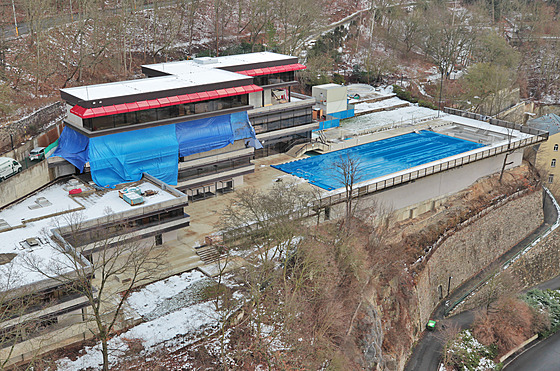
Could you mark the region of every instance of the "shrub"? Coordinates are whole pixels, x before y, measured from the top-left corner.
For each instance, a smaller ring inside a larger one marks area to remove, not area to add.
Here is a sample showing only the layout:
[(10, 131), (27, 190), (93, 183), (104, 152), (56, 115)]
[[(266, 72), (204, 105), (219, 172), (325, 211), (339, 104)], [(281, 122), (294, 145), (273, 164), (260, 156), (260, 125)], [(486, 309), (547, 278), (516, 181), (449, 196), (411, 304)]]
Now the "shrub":
[(518, 345), (528, 338), (533, 334), (533, 324), (534, 316), (529, 306), (524, 302), (513, 297), (503, 297), (491, 306), (495, 309), (490, 312), (483, 312), (476, 316), (473, 326), (473, 334), (484, 344), (488, 346), (495, 344), (500, 355), (504, 354)]
[(449, 366), (454, 366), (456, 369), (465, 370), (493, 369), (496, 364), (492, 361), (497, 355), (497, 347), (494, 345), (488, 347), (483, 345), (473, 337), (469, 330), (464, 330), (459, 333), (457, 337), (446, 345), (445, 350), (447, 356), (446, 358)]
[(429, 108), (435, 110), (439, 109), (438, 108), (437, 106), (432, 103), (428, 101), (423, 100), (419, 99), (421, 100), (418, 100), (418, 104), (420, 107), (424, 107)]
[(399, 98), (408, 101), (412, 103), (416, 103), (419, 101), (415, 98), (414, 98), (410, 92), (403, 89), (399, 86), (397, 85), (393, 85), (393, 91), (397, 96)]
[(550, 322), (550, 326), (539, 329), (539, 336), (547, 337), (557, 332), (560, 328), (560, 292), (555, 290), (541, 290), (535, 289), (527, 292), (524, 299), (530, 306), (534, 308), (536, 312), (542, 313), (546, 313)]

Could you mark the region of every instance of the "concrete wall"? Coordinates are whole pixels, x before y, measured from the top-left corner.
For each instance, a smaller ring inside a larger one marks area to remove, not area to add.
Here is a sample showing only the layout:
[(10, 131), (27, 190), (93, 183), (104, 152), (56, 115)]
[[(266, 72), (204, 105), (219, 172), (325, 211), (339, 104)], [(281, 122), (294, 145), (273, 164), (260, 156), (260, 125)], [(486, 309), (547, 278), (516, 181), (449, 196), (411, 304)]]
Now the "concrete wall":
[(250, 93), (249, 96), (249, 105), (251, 105), (255, 108), (259, 108), (263, 106), (262, 101), (262, 94), (259, 90), (259, 92)]
[[(357, 202), (357, 208), (379, 207), (396, 213), (395, 217), (399, 220), (417, 216), (440, 206), (448, 196), (468, 187), (482, 177), (499, 172), (503, 164), (504, 154), (489, 158), (413, 181), (402, 185), (359, 198)], [(523, 155), (522, 151), (518, 151), (508, 157), (508, 162), (514, 162), (506, 168), (517, 166), (521, 164)], [(338, 204), (331, 208), (331, 217), (339, 218), (345, 214), (345, 204)]]
[[(418, 276), (416, 282), (418, 302), (418, 324), (419, 328), (428, 320), (431, 313), (440, 300), (438, 286), (442, 286), (444, 296), (446, 296), (449, 277), (451, 277), (450, 292), (463, 282), (481, 270), (536, 229), (543, 222), (543, 194), (539, 190), (509, 202), (498, 208), (490, 211), (487, 215), (458, 231), (442, 243), (433, 253)], [(511, 224), (515, 222), (515, 229)]]
[(0, 208), (34, 191), (38, 188), (46, 184), (52, 180), (49, 170), (47, 161), (45, 160), (25, 170), (18, 174), (11, 177), (0, 183)]

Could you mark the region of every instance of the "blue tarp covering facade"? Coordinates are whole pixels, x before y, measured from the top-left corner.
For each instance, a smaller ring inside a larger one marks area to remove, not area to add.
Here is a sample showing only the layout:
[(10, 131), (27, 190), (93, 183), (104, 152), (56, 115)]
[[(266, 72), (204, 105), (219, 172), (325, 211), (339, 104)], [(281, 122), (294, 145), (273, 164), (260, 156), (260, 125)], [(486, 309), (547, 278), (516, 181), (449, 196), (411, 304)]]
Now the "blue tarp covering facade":
[(72, 164), (82, 172), (85, 164), (89, 161), (89, 138), (79, 133), (68, 127), (64, 127), (63, 131), (60, 136), (58, 146), (52, 155), (62, 157)]
[(179, 153), (181, 157), (188, 156), (193, 154), (221, 148), (233, 143), (234, 137), (230, 119), (230, 115), (223, 115), (214, 117), (184, 122), (176, 124), (176, 135), (179, 146)]
[(112, 187), (118, 184), (140, 180), (144, 172), (149, 174), (168, 184), (176, 185), (178, 173), (178, 145), (174, 125), (161, 126), (114, 134), (91, 138), (89, 148), (90, 166), (93, 180), (97, 184), (104, 187)]
[(240, 112), (231, 114), (231, 123), (234, 134), (234, 140), (246, 139), (245, 145), (248, 146), (254, 147), (255, 149), (259, 149), (263, 148), (262, 144), (256, 139), (255, 131), (249, 121), (247, 112)]
[(256, 138), (254, 129), (249, 122), (247, 112), (231, 114), (167, 125), (89, 138), (66, 126), (59, 140), (59, 144), (53, 155), (63, 157), (82, 171), (85, 164), (89, 161), (93, 180), (96, 184), (103, 187), (113, 187), (118, 184), (140, 180), (143, 173), (147, 173), (168, 184), (176, 185), (178, 178), (178, 158), (225, 147), (237, 140), (246, 140), (246, 144), (259, 148), (263, 148)]
[(345, 149), (274, 166), (273, 167), (283, 171), (308, 180), (312, 184), (327, 190), (339, 189), (345, 185), (336, 177), (336, 163), (344, 160), (347, 156), (358, 160), (359, 164), (358, 168), (359, 176), (358, 182), (372, 179), (465, 152), (485, 146), (481, 144), (428, 131), (421, 131), (417, 133), (410, 133)]

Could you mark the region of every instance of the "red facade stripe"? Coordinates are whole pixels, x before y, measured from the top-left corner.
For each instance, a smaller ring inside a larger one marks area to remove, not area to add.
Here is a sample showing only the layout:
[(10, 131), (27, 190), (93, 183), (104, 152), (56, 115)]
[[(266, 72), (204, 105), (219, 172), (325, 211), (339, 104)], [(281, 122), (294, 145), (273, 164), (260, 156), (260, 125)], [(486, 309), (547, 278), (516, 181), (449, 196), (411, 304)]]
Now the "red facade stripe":
[(306, 66), (301, 64), (297, 63), (295, 64), (286, 65), (280, 66), (270, 67), (259, 69), (254, 69), (242, 71), (238, 71), (237, 73), (250, 76), (258, 76), (277, 73), (287, 72), (301, 70), (306, 69)]
[(104, 116), (155, 108), (173, 105), (191, 103), (208, 100), (238, 95), (251, 93), (264, 90), (262, 88), (253, 84), (251, 85), (215, 90), (211, 91), (174, 96), (128, 103), (94, 108), (86, 109), (76, 104), (70, 111), (70, 112), (84, 119), (89, 118)]

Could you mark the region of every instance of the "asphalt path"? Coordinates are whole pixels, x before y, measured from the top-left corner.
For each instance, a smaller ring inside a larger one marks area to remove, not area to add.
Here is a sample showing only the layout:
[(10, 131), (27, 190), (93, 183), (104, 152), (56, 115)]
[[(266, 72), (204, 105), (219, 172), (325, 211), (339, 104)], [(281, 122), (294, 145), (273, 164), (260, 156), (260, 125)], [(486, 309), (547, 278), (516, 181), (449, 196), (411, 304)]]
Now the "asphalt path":
[[(439, 304), (433, 311), (431, 318), (438, 321), (438, 327), (433, 331), (425, 331), (415, 347), (405, 367), (406, 371), (429, 371), (438, 369), (439, 364), (444, 341), (443, 330), (442, 326), (457, 326), (463, 329), (469, 328), (474, 319), (474, 311), (466, 311), (456, 315), (444, 319), (445, 313), (450, 303), (454, 303), (488, 277), (502, 265), (516, 254), (523, 249), (555, 222), (558, 217), (557, 211), (547, 193), (545, 193), (543, 208), (544, 216), (544, 222), (531, 234), (497, 259), (487, 267), (455, 289), (448, 298)], [(535, 287), (539, 288), (555, 288), (560, 287), (560, 277), (559, 277)]]
[(504, 370), (511, 371), (543, 371), (560, 370), (560, 331), (550, 337), (540, 342), (516, 358), (504, 368)]

